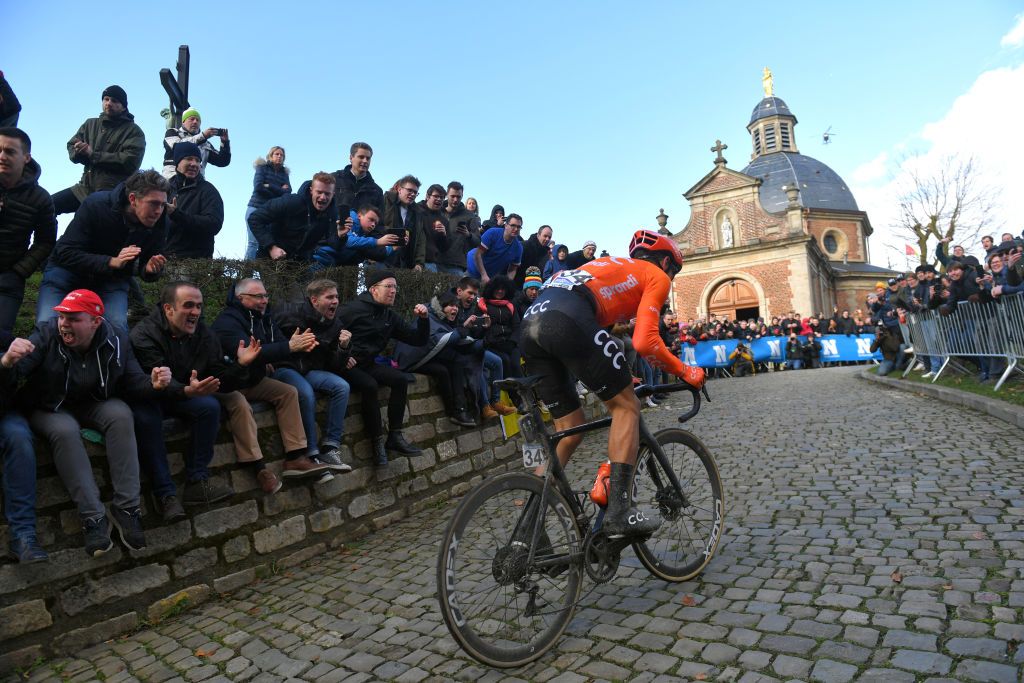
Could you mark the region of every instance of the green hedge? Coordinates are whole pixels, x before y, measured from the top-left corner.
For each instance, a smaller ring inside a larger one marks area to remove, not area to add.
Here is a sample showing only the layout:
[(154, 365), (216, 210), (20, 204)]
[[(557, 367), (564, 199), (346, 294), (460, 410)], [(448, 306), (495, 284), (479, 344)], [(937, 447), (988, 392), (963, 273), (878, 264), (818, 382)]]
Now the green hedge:
[[(159, 299), (159, 292), (166, 282), (180, 279), (194, 282), (204, 294), (204, 319), (209, 325), (226, 305), (228, 291), (238, 279), (245, 277), (260, 277), (271, 296), (272, 310), (302, 300), (305, 286), (314, 279), (326, 278), (338, 282), (340, 299), (343, 303), (354, 298), (359, 290), (360, 268), (352, 266), (326, 269), (311, 276), (307, 265), (281, 261), (249, 261), (226, 259), (174, 260), (158, 282), (141, 282), (145, 303), (131, 301), (129, 316), (130, 324), (148, 315)], [(395, 270), (399, 290), (396, 296), (395, 309), (405, 318), (412, 318), (411, 309), (418, 303), (426, 303), (437, 293), (451, 288), (458, 278), (452, 275), (406, 270)], [(41, 274), (36, 272), (27, 282), (25, 296), (14, 331), (19, 336), (28, 336), (35, 323), (35, 312)]]

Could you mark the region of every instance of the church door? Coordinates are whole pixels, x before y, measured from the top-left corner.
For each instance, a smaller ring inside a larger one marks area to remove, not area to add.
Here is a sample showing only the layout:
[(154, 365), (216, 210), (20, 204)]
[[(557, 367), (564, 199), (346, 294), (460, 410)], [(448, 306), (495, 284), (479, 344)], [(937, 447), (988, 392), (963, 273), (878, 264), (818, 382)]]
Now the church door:
[(720, 283), (710, 295), (707, 307), (709, 314), (725, 315), (731, 320), (752, 318), (756, 319), (759, 315), (759, 300), (756, 292), (748, 282), (738, 279), (734, 279)]

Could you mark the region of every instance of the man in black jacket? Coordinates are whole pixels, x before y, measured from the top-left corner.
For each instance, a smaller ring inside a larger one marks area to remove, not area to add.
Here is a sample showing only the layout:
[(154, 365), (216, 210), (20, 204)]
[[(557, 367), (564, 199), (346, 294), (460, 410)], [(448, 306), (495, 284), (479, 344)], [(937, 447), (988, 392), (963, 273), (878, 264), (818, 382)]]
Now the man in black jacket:
[[(192, 429), (191, 446), (185, 456), (186, 483), (182, 500), (187, 505), (208, 505), (231, 497), (235, 492), (222, 482), (210, 481), (208, 467), (214, 455), (214, 446), (220, 426), (221, 407), (215, 393), (232, 391), (247, 375), (246, 366), (257, 358), (254, 348), (240, 344), (237, 351), (238, 361), (230, 364), (225, 362), (218, 340), (202, 321), (203, 299), (201, 291), (191, 283), (177, 281), (164, 286), (158, 307), (131, 330), (130, 337), (135, 355), (144, 371), (157, 367), (170, 367), (171, 382), (160, 401), (133, 403), (136, 433), (161, 434), (164, 415), (181, 417)], [(150, 477), (166, 523), (185, 517), (171, 476), (164, 439), (154, 437), (141, 440), (139, 446), (140, 459)]]
[(335, 200), (335, 178), (330, 173), (318, 172), (313, 177), (311, 182), (302, 184), (297, 193), (272, 199), (249, 216), (248, 226), (259, 243), (258, 257), (275, 260), (284, 259), (312, 262), (314, 249), (337, 233), (340, 237), (345, 230), (339, 222), (337, 204)]
[[(387, 451), (391, 450), (403, 455), (418, 455), (422, 450), (407, 442), (401, 430), (406, 406), (409, 376), (385, 363), (377, 361), (391, 337), (413, 346), (424, 346), (429, 340), (430, 329), (427, 306), (418, 303), (413, 311), (419, 317), (415, 327), (405, 322), (392, 310), (397, 290), (397, 282), (393, 272), (380, 269), (370, 269), (365, 276), (366, 291), (340, 308), (338, 314), (342, 327), (352, 332), (351, 355), (355, 362), (350, 364), (344, 376), (354, 390), (362, 395), (362, 413), (364, 425), (372, 439), (375, 464), (382, 466), (387, 464)], [(388, 408), (389, 433), (385, 439), (379, 408), (378, 390), (381, 385), (391, 387)]]
[(529, 268), (534, 267), (538, 268), (541, 274), (550, 257), (550, 245), (553, 235), (553, 229), (548, 225), (543, 225), (532, 235), (524, 243), (520, 266), (517, 270), (514, 281), (517, 289), (522, 289), (525, 282), (526, 272)]
[(404, 231), (405, 235), (387, 261), (393, 267), (423, 271), (425, 263), (427, 237), (422, 223), (421, 216), (414, 203), (421, 183), (415, 176), (405, 175), (396, 184), (396, 188), (386, 193), (384, 199), (382, 219), (380, 229), (387, 231)]
[(27, 412), (33, 429), (48, 442), (56, 468), (77, 508), (84, 528), (86, 553), (99, 557), (113, 547), (108, 520), (80, 433), (82, 423), (104, 434), (113, 492), (109, 521), (119, 530), (121, 539), (130, 550), (146, 547), (141, 524), (139, 466), (132, 412), (122, 399), (141, 400), (156, 398), (170, 384), (171, 374), (167, 367), (153, 367), (148, 377), (141, 369), (132, 352), (127, 335), (103, 320), (104, 306), (98, 295), (88, 290), (74, 290), (55, 307), (60, 317), (38, 328), (30, 337), (30, 349), (11, 347), (0, 360), (0, 381), (12, 389), (19, 379), (26, 380), (15, 402)]
[(200, 172), (201, 151), (193, 142), (180, 142), (174, 146), (173, 155), (176, 172), (170, 182), (171, 201), (166, 207), (169, 228), (164, 253), (170, 257), (187, 258), (213, 258), (215, 237), (223, 227), (224, 215), (223, 201), (218, 191)]
[(41, 171), (37, 162), (31, 158), (31, 142), (28, 135), (16, 128), (0, 128), (0, 226), (0, 330), (12, 330), (23, 299), (25, 280), (42, 265), (54, 246), (57, 228), (52, 201), (48, 192), (37, 184)]
[[(341, 443), (351, 386), (338, 375), (354, 363), (349, 354), (352, 335), (342, 325), (336, 314), (339, 303), (337, 284), (331, 280), (319, 279), (309, 283), (306, 288), (306, 297), (301, 304), (285, 309), (279, 317), (281, 330), (295, 332), (310, 331), (316, 336), (317, 345), (307, 353), (295, 353), (277, 364), (273, 377), (294, 387), (298, 392), (301, 413), (309, 450), (317, 460), (333, 470), (344, 473), (353, 469), (341, 459)], [(327, 395), (327, 418), (322, 438), (318, 438), (316, 418), (316, 393)]]
[(566, 259), (566, 269), (576, 269), (595, 259), (596, 251), (596, 242), (589, 240), (584, 243), (582, 250), (571, 252)]
[(354, 142), (350, 148), (350, 164), (343, 169), (335, 172), (337, 198), (339, 205), (353, 209), (366, 205), (383, 206), (383, 192), (380, 186), (375, 183), (369, 171), (370, 164), (373, 152), (369, 144), (362, 142)]
[[(267, 375), (273, 372), (273, 364), (289, 360), (292, 353), (308, 353), (315, 349), (317, 342), (315, 334), (311, 330), (295, 331), (289, 338), (280, 330), (269, 311), (269, 295), (261, 280), (246, 278), (239, 281), (229, 293), (227, 304), (212, 325), (212, 330), (218, 336), (223, 354), (230, 356), (237, 353), (240, 345), (257, 347), (255, 360), (247, 365), (248, 371), (237, 392), (219, 395), (230, 415), (249, 409), (247, 401), (262, 400), (273, 404), (286, 456), (282, 476), (288, 478), (310, 475), (322, 476), (329, 468), (307, 455), (307, 440), (301, 415), (298, 394), (295, 388)], [(252, 462), (258, 470), (262, 463), (254, 422), (252, 432), (233, 431), (240, 460)], [(245, 399), (240, 401), (234, 395), (239, 395)]]
[(157, 171), (149, 170), (134, 174), (128, 180), (109, 191), (95, 193), (86, 199), (64, 233), (57, 242), (44, 273), (40, 287), (36, 314), (37, 324), (42, 325), (54, 317), (54, 308), (68, 292), (77, 289), (89, 289), (96, 292), (104, 302), (109, 322), (123, 331), (127, 331), (128, 294), (131, 278), (137, 274), (147, 281), (157, 281), (167, 261), (162, 254), (166, 229), (165, 206), (169, 187), (166, 180)]
[(449, 228), (448, 215), (443, 209), (443, 203), (445, 196), (445, 188), (438, 184), (433, 184), (427, 190), (425, 199), (418, 203), (416, 207), (420, 210), (425, 238), (424, 252), (425, 270), (432, 272), (438, 272), (438, 255), (447, 249), (449, 242)]
[(437, 254), (438, 271), (461, 276), (466, 274), (467, 255), (470, 250), (480, 245), (480, 218), (468, 210), (462, 202), (464, 190), (463, 185), (457, 181), (453, 181), (448, 184), (446, 210), (449, 229), (449, 238), (447, 248)]

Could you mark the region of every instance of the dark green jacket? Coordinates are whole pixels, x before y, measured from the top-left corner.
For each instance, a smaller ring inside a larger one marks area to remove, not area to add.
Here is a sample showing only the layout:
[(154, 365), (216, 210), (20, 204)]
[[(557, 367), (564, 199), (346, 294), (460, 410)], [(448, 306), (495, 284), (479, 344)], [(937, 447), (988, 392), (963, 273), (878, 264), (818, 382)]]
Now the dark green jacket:
[[(71, 189), (80, 201), (93, 192), (111, 189), (137, 171), (140, 167), (145, 151), (145, 136), (141, 128), (135, 124), (133, 115), (126, 111), (119, 115), (110, 117), (105, 114), (86, 120), (67, 144), (69, 156), (72, 162), (83, 164), (85, 168), (80, 182)], [(92, 154), (87, 156), (74, 152), (74, 141), (85, 141), (92, 149)]]

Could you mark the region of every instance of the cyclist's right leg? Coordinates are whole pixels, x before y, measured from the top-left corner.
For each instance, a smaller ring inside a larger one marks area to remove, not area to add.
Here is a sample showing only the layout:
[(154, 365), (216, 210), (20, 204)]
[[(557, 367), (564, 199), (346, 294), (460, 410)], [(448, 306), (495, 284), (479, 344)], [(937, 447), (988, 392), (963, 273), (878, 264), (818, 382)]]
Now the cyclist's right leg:
[(611, 472), (609, 480), (609, 496), (603, 524), (604, 531), (610, 537), (628, 537), (650, 535), (662, 525), (660, 515), (652, 510), (640, 510), (632, 503), (631, 484), (639, 447), (639, 432), (640, 404), (633, 389), (630, 377), (630, 384), (605, 402), (612, 419), (609, 435), (608, 451), (611, 462)]

